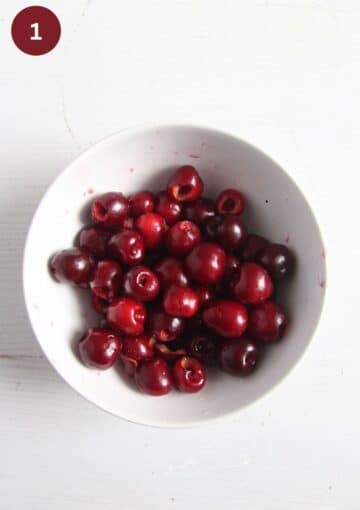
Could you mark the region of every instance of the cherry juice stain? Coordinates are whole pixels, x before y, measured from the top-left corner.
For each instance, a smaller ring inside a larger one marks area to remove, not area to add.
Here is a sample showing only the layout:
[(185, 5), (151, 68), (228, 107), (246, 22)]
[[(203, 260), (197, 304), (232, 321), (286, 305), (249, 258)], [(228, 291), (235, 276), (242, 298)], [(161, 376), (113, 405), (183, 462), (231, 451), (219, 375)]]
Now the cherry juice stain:
[(93, 188), (89, 187), (87, 191), (88, 194), (90, 195), (94, 193), (94, 192)]
[(199, 159), (201, 156), (197, 154), (189, 154), (188, 157), (194, 159)]
[(130, 166), (129, 171), (130, 173), (134, 173), (135, 172), (135, 168), (131, 167)]
[(287, 243), (288, 245), (290, 238), (290, 237), (288, 234), (287, 237), (285, 239), (285, 243)]
[(327, 255), (327, 251), (324, 245), (322, 252), (322, 258), (325, 259), (326, 259)]
[(319, 284), (320, 288), (325, 289), (326, 287), (326, 281), (324, 277), (320, 277), (319, 280)]

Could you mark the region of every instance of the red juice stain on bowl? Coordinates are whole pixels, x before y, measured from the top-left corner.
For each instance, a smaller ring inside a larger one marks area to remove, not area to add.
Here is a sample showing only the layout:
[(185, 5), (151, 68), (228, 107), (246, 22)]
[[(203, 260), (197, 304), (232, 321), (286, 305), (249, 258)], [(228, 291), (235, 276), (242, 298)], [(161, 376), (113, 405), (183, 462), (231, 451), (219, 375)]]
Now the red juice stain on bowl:
[(201, 156), (197, 154), (189, 154), (188, 157), (194, 159), (199, 159)]

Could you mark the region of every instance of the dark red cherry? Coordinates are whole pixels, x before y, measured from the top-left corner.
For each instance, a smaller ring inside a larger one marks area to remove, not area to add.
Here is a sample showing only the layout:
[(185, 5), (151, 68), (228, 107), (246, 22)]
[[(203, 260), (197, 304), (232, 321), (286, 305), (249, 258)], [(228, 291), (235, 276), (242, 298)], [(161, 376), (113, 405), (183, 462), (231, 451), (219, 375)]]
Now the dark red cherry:
[(119, 264), (112, 260), (103, 260), (98, 262), (96, 268), (94, 276), (90, 283), (90, 288), (94, 294), (103, 299), (110, 301), (120, 293), (122, 270)]
[(198, 332), (189, 333), (187, 344), (187, 351), (190, 356), (196, 358), (205, 363), (213, 361), (215, 357), (215, 353), (216, 343), (213, 335), (207, 332), (200, 331)]
[(182, 257), (188, 254), (192, 250), (194, 246), (200, 242), (201, 236), (199, 228), (192, 222), (188, 221), (181, 221), (174, 224), (168, 231), (166, 235), (165, 241), (167, 249), (170, 254), (175, 256)]
[(227, 282), (231, 281), (238, 274), (241, 265), (239, 260), (235, 255), (229, 254), (227, 256), (225, 269), (224, 280)]
[(227, 250), (238, 250), (245, 243), (247, 235), (247, 231), (245, 226), (240, 216), (236, 215), (228, 215), (223, 217), (221, 223), (218, 225), (216, 233), (216, 240)]
[(242, 265), (238, 274), (230, 284), (230, 291), (234, 298), (240, 301), (241, 303), (254, 305), (262, 302), (268, 299), (273, 292), (273, 283), (267, 271), (261, 266), (251, 262), (247, 262)]
[(220, 193), (216, 201), (216, 209), (219, 214), (231, 214), (236, 215), (241, 214), (244, 209), (245, 205), (245, 200), (242, 194), (238, 191), (234, 189), (226, 189)]
[(129, 198), (130, 208), (131, 213), (135, 218), (143, 214), (153, 212), (155, 205), (155, 198), (153, 194), (149, 191), (141, 191), (134, 194)]
[(144, 239), (145, 247), (153, 249), (158, 247), (162, 244), (163, 240), (166, 230), (166, 223), (164, 218), (160, 215), (156, 213), (146, 213), (138, 217), (135, 223), (135, 227), (140, 233)]
[(241, 259), (245, 262), (251, 262), (255, 261), (259, 253), (268, 245), (268, 241), (264, 238), (258, 235), (250, 234), (247, 238), (243, 246), (240, 251)]
[(163, 342), (173, 341), (183, 332), (185, 325), (185, 320), (180, 317), (176, 317), (168, 315), (162, 308), (161, 306), (155, 306), (148, 310), (147, 323), (147, 330), (152, 334), (159, 340)]
[(286, 246), (279, 244), (269, 244), (257, 255), (257, 261), (266, 268), (272, 278), (277, 281), (284, 278), (293, 272), (295, 265), (295, 259), (293, 254)]
[(185, 259), (185, 268), (190, 277), (202, 285), (212, 285), (218, 283), (224, 275), (226, 262), (226, 255), (223, 249), (218, 244), (206, 242), (201, 242), (195, 246), (188, 256)]
[(122, 193), (116, 192), (110, 192), (102, 195), (93, 201), (91, 210), (91, 214), (94, 221), (106, 229), (114, 229), (122, 227), (124, 219), (128, 216), (130, 211), (129, 202), (123, 195)]
[(180, 202), (194, 201), (200, 197), (204, 188), (203, 182), (195, 168), (189, 164), (178, 169), (168, 181), (167, 189), (167, 193), (170, 199)]
[(142, 361), (136, 368), (135, 377), (135, 381), (139, 389), (143, 392), (151, 395), (158, 396), (164, 395), (170, 392), (173, 387), (173, 378), (168, 365), (163, 359), (157, 357), (151, 359)]
[(55, 278), (59, 281), (68, 281), (76, 284), (81, 287), (87, 288), (93, 275), (95, 268), (95, 263), (88, 251), (76, 248), (64, 250), (57, 253), (53, 256), (50, 262), (50, 269)]
[(285, 313), (277, 303), (270, 301), (265, 302), (254, 306), (249, 312), (249, 334), (255, 338), (268, 342), (273, 342), (277, 341), (283, 337), (287, 323), (287, 319)]
[(160, 283), (158, 278), (152, 270), (145, 266), (140, 265), (132, 268), (125, 274), (123, 284), (125, 294), (141, 301), (151, 301), (156, 298), (160, 291)]
[(89, 251), (93, 258), (96, 260), (106, 257), (106, 251), (107, 243), (110, 237), (110, 233), (98, 227), (90, 227), (82, 230), (80, 234), (79, 240), (80, 248)]
[(171, 363), (175, 362), (179, 358), (186, 355), (186, 350), (182, 347), (172, 347), (172, 342), (163, 343), (158, 341), (155, 345), (155, 349), (159, 357)]
[(213, 200), (206, 198), (202, 198), (192, 202), (183, 204), (183, 218), (187, 220), (191, 221), (198, 225), (202, 225), (207, 220), (215, 215), (215, 205)]
[(185, 269), (182, 261), (174, 257), (167, 257), (158, 262), (154, 267), (154, 271), (157, 275), (160, 281), (162, 289), (165, 289), (172, 285), (176, 285), (187, 286), (189, 282), (188, 278), (185, 273)]
[(189, 318), (195, 315), (198, 309), (199, 305), (199, 299), (195, 291), (189, 287), (181, 286), (177, 286), (173, 285), (167, 289), (164, 295), (163, 301), (163, 305), (165, 312), (172, 316)]
[(121, 353), (122, 345), (122, 341), (119, 336), (115, 335), (112, 331), (99, 328), (90, 328), (82, 339), (79, 344), (79, 350), (80, 358), (86, 366), (99, 369), (106, 369), (111, 367)]
[(94, 308), (97, 313), (102, 314), (106, 314), (110, 303), (108, 300), (101, 298), (97, 295), (96, 294), (92, 294), (91, 300), (93, 308)]
[(245, 332), (248, 322), (248, 317), (246, 308), (240, 303), (236, 301), (226, 300), (220, 300), (209, 306), (203, 313), (203, 320), (205, 325), (220, 335), (227, 338), (239, 337)]
[(190, 393), (194, 393), (200, 391), (204, 386), (206, 381), (206, 377), (204, 368), (199, 360), (185, 356), (177, 360), (173, 368), (173, 375), (175, 384), (178, 389), (183, 392)]
[(218, 228), (222, 221), (222, 216), (218, 215), (216, 215), (206, 219), (203, 224), (203, 228), (202, 228), (204, 235), (209, 241), (213, 241), (216, 240)]
[(211, 303), (215, 296), (214, 291), (215, 290), (211, 287), (202, 286), (197, 284), (192, 286), (193, 289), (196, 293), (198, 297), (199, 303), (199, 308), (202, 308), (207, 306)]
[(251, 374), (256, 368), (261, 358), (262, 350), (260, 346), (257, 342), (246, 336), (235, 339), (223, 341), (218, 350), (217, 351), (217, 360), (220, 367), (225, 371), (233, 375), (244, 376)]
[(110, 256), (115, 258), (128, 265), (135, 265), (140, 263), (144, 257), (145, 251), (144, 238), (135, 230), (129, 230), (124, 230), (113, 235), (108, 242), (108, 252)]
[(161, 191), (158, 195), (156, 208), (156, 212), (163, 217), (168, 225), (172, 225), (181, 219), (182, 213), (182, 208), (181, 204), (169, 198), (166, 191)]
[(146, 310), (144, 306), (141, 302), (129, 297), (120, 297), (111, 302), (107, 311), (107, 319), (111, 326), (116, 328), (123, 333), (129, 335), (138, 335), (143, 333), (146, 316)]

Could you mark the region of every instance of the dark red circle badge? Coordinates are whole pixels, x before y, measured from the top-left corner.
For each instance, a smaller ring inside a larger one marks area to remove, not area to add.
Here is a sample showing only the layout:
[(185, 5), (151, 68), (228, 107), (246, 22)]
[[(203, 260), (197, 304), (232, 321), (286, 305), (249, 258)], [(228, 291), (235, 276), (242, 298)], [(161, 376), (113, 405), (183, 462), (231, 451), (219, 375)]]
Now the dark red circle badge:
[(26, 54), (33, 55), (42, 55), (51, 51), (57, 44), (60, 38), (61, 32), (61, 26), (58, 18), (52, 11), (44, 7), (38, 6), (32, 6), (24, 9), (17, 14), (12, 23), (11, 32), (12, 38), (17, 47)]

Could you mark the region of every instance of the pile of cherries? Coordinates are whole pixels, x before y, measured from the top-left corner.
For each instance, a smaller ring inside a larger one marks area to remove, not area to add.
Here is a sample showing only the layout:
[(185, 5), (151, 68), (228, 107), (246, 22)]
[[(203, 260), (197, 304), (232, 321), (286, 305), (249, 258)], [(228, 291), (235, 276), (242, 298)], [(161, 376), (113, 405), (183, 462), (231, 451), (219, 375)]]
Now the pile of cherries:
[(107, 369), (120, 359), (126, 373), (133, 378), (139, 390), (152, 395), (165, 395), (175, 386), (182, 392), (198, 392), (206, 382), (205, 365), (214, 364), (232, 374), (244, 376), (254, 371), (262, 357), (265, 345), (279, 340), (283, 336), (287, 322), (285, 312), (272, 298), (276, 284), (294, 270), (294, 256), (285, 245), (271, 243), (262, 237), (248, 233), (241, 216), (245, 205), (244, 196), (233, 188), (222, 191), (216, 199), (202, 198), (204, 183), (193, 166), (183, 166), (172, 175), (165, 190), (155, 195), (148, 191), (140, 191), (127, 198), (120, 192), (105, 193), (94, 200), (91, 209), (92, 224), (81, 231), (78, 247), (56, 253), (50, 261), (51, 272), (57, 280), (66, 280), (91, 291), (93, 308), (101, 315), (98, 327), (89, 328), (79, 343), (79, 353), (84, 365), (98, 369)]

